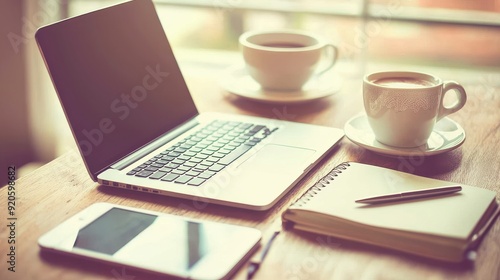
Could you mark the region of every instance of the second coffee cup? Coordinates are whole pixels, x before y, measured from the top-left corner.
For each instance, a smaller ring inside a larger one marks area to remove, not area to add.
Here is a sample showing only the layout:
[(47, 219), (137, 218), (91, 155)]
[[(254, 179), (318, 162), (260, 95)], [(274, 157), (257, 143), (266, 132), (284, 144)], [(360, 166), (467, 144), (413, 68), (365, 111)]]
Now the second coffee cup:
[[(311, 33), (291, 30), (283, 30), (279, 31), (253, 31), (242, 34), (239, 39), (241, 49), (247, 70), (252, 78), (258, 82), (263, 88), (272, 90), (287, 91), (299, 90), (316, 72), (320, 75), (331, 69), (337, 60), (338, 50), (334, 45), (327, 43), (317, 36)], [(322, 69), (317, 69), (322, 57), (328, 56), (328, 60)], [(325, 55), (327, 49), (331, 49), (331, 54)]]
[[(464, 88), (458, 83), (451, 81), (444, 81), (433, 75), (415, 72), (391, 71), (368, 74), (364, 77), (363, 86), (363, 98), (368, 120), (377, 140), (384, 144), (396, 147), (416, 147), (426, 143), (433, 130), (435, 123), (444, 117), (459, 110), (465, 105), (467, 98)], [(448, 107), (443, 104), (444, 95), (449, 91), (456, 91), (456, 100), (454, 104)]]

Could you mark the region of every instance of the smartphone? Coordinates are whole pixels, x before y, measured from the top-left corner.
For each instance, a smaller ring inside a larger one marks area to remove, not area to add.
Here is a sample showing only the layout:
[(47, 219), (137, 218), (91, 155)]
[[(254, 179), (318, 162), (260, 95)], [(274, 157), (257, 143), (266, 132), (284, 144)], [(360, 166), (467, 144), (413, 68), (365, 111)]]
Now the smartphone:
[(230, 276), (243, 261), (260, 245), (261, 233), (258, 229), (220, 223), (187, 219), (182, 217), (106, 203), (96, 203), (85, 209), (56, 227), (39, 238), (38, 243), (42, 250), (51, 251), (89, 258), (151, 272), (183, 278), (206, 279), (224, 279)]

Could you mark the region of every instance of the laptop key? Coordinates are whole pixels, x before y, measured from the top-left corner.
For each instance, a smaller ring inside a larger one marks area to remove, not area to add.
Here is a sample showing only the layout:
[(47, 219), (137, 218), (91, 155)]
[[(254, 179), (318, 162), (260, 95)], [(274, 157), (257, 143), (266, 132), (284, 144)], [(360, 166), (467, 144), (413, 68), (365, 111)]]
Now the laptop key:
[(211, 166), (215, 163), (214, 162), (206, 160), (203, 161), (199, 164), (207, 166)]
[(150, 179), (154, 179), (156, 180), (161, 178), (167, 174), (167, 172), (158, 171), (153, 174), (154, 175), (149, 176)]
[(178, 148), (181, 148), (185, 150), (188, 150), (189, 149), (197, 143), (195, 142), (194, 142), (187, 140), (189, 141), (185, 141), (187, 142), (183, 144)]
[(185, 161), (186, 160), (176, 159), (171, 162), (171, 163), (180, 165), (184, 163)]
[(184, 184), (191, 180), (194, 177), (186, 175), (183, 175), (181, 176), (175, 180), (175, 183), (179, 183)]
[(171, 161), (175, 159), (175, 157), (169, 156), (163, 156), (162, 159), (162, 161)]
[[(207, 151), (214, 152), (220, 149), (223, 145), (218, 145), (215, 143), (211, 145), (206, 148), (205, 149), (204, 151)], [(205, 152), (201, 152), (203, 153)]]
[(202, 161), (204, 160), (200, 158), (193, 158), (191, 159), (187, 162), (195, 163), (196, 163), (196, 164), (201, 162)]
[(194, 147), (194, 148), (203, 149), (209, 146), (211, 143), (206, 144), (204, 143), (199, 143), (195, 146)]
[(261, 141), (262, 139), (254, 137), (255, 138), (250, 139), (249, 142), (252, 142), (257, 143)]
[(179, 177), (179, 175), (170, 173), (170, 174), (167, 175), (161, 178), (162, 181), (166, 181), (170, 182), (174, 180)]
[(187, 166), (180, 166), (176, 169), (182, 171), (188, 171), (192, 168), (191, 167)]
[(242, 145), (237, 148), (230, 153), (226, 155), (218, 161), (218, 164), (224, 165), (228, 165), (229, 164), (238, 158), (252, 148), (251, 146), (246, 145)]
[(215, 153), (212, 155), (212, 158), (218, 158), (219, 160), (224, 157), (228, 154), (229, 154), (229, 152), (225, 153), (219, 152)]
[(227, 137), (229, 138), (224, 138), (220, 139), (212, 145), (220, 145), (220, 147), (222, 147), (231, 142), (234, 138), (231, 138)]
[(196, 176), (199, 178), (204, 179), (208, 179), (214, 175), (216, 174), (216, 172), (208, 171), (208, 170), (203, 172), (200, 174)]
[(194, 157), (200, 159), (205, 159), (209, 157), (209, 155), (201, 153), (199, 154), (198, 154)]
[(238, 137), (238, 139), (235, 139), (235, 141), (240, 140), (245, 140), (243, 141), (250, 139), (250, 136), (246, 135), (241, 135), (243, 136)]
[(212, 143), (220, 138), (221, 137), (214, 136), (216, 135), (212, 135), (208, 137), (204, 140), (210, 141), (210, 143)]
[(170, 172), (173, 174), (180, 175), (181, 175), (185, 173), (186, 171), (176, 169)]
[(199, 178), (194, 178), (189, 181), (188, 180), (188, 185), (197, 186), (198, 186), (205, 182), (207, 180)]
[(191, 170), (186, 173), (184, 174), (186, 175), (195, 177), (199, 175), (200, 173), (200, 172), (192, 170)]
[(172, 171), (172, 168), (164, 167), (162, 168), (158, 171), (166, 172), (167, 173)]
[(192, 157), (196, 155), (196, 152), (190, 150), (190, 151), (184, 153), (183, 156)]
[(229, 145), (224, 148), (228, 148), (228, 146), (234, 146), (234, 147), (238, 146), (246, 141), (246, 139), (242, 139), (239, 138), (235, 139), (230, 143), (227, 144)]
[(199, 155), (198, 155), (194, 157), (201, 158), (200, 155), (207, 155), (207, 158), (210, 154), (211, 155), (217, 150), (213, 151), (215, 150), (209, 150), (211, 149), (207, 148), (206, 149), (202, 151)]
[(249, 133), (253, 133), (254, 134), (258, 132), (262, 129), (267, 128), (263, 125), (257, 125), (253, 127), (249, 132)]
[(145, 171), (142, 171), (136, 174), (135, 176), (140, 177), (148, 177), (152, 174), (154, 173), (151, 171), (143, 170)]
[(177, 147), (173, 152), (175, 152), (181, 154), (186, 151), (186, 150), (190, 148), (191, 147), (185, 148), (181, 147)]
[(199, 164), (197, 165), (192, 169), (201, 170), (205, 170), (209, 168), (209, 166)]
[(208, 157), (205, 161), (214, 162), (216, 162), (220, 160), (220, 158), (212, 156)]
[(191, 152), (195, 154), (203, 150), (201, 149), (203, 148), (200, 148), (194, 147), (190, 149), (189, 152)]
[(198, 164), (190, 161), (187, 162), (185, 162), (182, 166), (188, 167), (191, 168), (197, 165)]
[(165, 166), (165, 167), (170, 168), (176, 168), (180, 165), (178, 164), (176, 164), (171, 162), (166, 165)]
[(186, 161), (190, 159), (192, 157), (187, 156), (183, 154), (184, 155), (182, 155), (178, 157), (177, 156), (177, 160), (181, 160)]
[(194, 136), (189, 139), (194, 142), (199, 142), (203, 140), (202, 138), (197, 136)]
[(205, 169), (196, 168), (196, 167), (191, 169), (191, 171), (199, 172), (200, 173), (205, 172), (209, 172), (205, 170), (209, 167), (206, 167), (205, 165)]
[(217, 164), (219, 163), (215, 164), (209, 167), (208, 169), (209, 171), (213, 171), (217, 172), (221, 170), (225, 167), (225, 165), (219, 164)]
[(248, 123), (243, 123), (238, 126), (239, 127), (246, 129), (247, 129), (253, 126), (252, 124)]
[(176, 157), (180, 155), (180, 153), (173, 151), (171, 152), (169, 152), (168, 155), (172, 157)]

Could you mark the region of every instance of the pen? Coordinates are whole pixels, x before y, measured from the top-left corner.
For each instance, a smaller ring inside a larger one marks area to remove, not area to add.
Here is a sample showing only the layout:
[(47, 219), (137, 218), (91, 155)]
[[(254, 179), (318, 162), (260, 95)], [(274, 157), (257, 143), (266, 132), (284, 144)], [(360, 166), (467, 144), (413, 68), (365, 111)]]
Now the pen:
[(462, 186), (448, 186), (444, 187), (441, 187), (419, 190), (398, 193), (390, 194), (360, 199), (359, 199), (354, 202), (361, 203), (372, 204), (389, 202), (398, 201), (408, 200), (426, 197), (431, 197), (458, 192), (462, 190)]
[(278, 219), (273, 223), (272, 228), (273, 226), (273, 231), (272, 235), (268, 241), (267, 242), (261, 253), (259, 260), (255, 261), (251, 261), (247, 269), (247, 280), (248, 280), (252, 279), (255, 274), (260, 267), (261, 264), (264, 260), (274, 240), (279, 234), (281, 231), (281, 221), (282, 220)]

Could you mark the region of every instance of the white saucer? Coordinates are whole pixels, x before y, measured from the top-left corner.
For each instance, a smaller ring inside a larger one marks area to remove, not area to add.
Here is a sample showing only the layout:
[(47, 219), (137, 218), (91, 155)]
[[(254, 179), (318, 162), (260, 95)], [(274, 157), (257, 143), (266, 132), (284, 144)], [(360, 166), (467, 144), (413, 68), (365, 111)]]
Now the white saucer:
[(377, 141), (371, 128), (369, 125), (366, 114), (362, 113), (354, 117), (347, 121), (344, 127), (345, 135), (354, 143), (369, 150), (383, 155), (394, 156), (429, 156), (443, 153), (458, 148), (465, 140), (465, 132), (461, 126), (449, 118), (445, 117), (436, 124), (427, 144), (413, 148), (399, 148), (385, 145)]
[(340, 89), (341, 85), (340, 79), (334, 77), (332, 70), (319, 77), (312, 77), (310, 81), (307, 82), (301, 90), (293, 91), (278, 91), (262, 89), (260, 85), (249, 75), (244, 65), (238, 65), (232, 67), (227, 70), (221, 81), (221, 86), (230, 93), (243, 98), (266, 103), (298, 103), (307, 102), (327, 97), (332, 95)]

